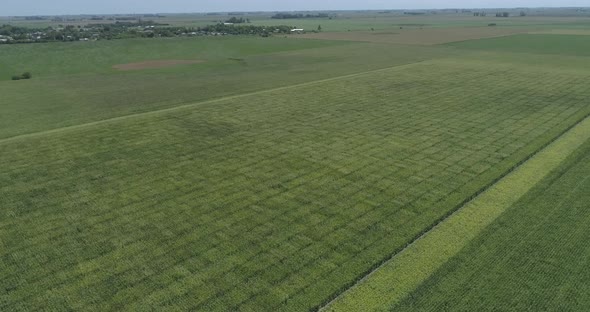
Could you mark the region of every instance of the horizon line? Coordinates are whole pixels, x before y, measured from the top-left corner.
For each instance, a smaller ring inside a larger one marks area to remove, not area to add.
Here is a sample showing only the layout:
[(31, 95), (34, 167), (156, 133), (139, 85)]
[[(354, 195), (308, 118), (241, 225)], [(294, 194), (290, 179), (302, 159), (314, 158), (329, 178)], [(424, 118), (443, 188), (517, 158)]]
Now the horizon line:
[(146, 12), (120, 13), (75, 13), (53, 14), (35, 14), (0, 15), (0, 17), (30, 17), (34, 16), (38, 17), (45, 16), (49, 17), (60, 16), (77, 16), (110, 15), (114, 16), (129, 15), (156, 14), (172, 14), (176, 15), (187, 14), (199, 14), (222, 13), (265, 13), (288, 12), (362, 12), (385, 11), (405, 11), (409, 10), (420, 11), (438, 10), (436, 11), (449, 10), (474, 10), (515, 9), (568, 9), (581, 8), (590, 9), (590, 6), (551, 6), (525, 7), (520, 6), (516, 7), (458, 7), (436, 8), (404, 8), (390, 9), (386, 8), (376, 9), (319, 9), (307, 10), (303, 9), (299, 10), (256, 10), (250, 11), (246, 10), (226, 11), (204, 11), (182, 12)]

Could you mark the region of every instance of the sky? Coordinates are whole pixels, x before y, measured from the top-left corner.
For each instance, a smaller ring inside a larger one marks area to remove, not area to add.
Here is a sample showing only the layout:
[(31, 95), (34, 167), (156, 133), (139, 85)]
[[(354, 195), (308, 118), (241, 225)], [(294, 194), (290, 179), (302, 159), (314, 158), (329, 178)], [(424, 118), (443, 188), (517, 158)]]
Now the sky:
[(229, 11), (281, 11), (304, 10), (339, 10), (382, 9), (423, 9), (446, 8), (484, 8), (541, 7), (590, 6), (590, 0), (442, 0), (338, 0), (19, 0), (17, 1), (4, 1), (0, 6), (0, 16), (37, 15), (95, 14), (160, 13), (224, 12)]

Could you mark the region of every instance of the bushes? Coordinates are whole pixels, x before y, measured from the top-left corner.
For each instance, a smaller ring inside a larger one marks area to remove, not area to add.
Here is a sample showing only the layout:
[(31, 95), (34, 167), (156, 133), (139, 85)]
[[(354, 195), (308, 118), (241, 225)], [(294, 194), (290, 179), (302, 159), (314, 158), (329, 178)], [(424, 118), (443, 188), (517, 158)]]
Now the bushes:
[(32, 78), (32, 74), (30, 72), (26, 72), (21, 75), (16, 75), (12, 76), (12, 80), (30, 79)]

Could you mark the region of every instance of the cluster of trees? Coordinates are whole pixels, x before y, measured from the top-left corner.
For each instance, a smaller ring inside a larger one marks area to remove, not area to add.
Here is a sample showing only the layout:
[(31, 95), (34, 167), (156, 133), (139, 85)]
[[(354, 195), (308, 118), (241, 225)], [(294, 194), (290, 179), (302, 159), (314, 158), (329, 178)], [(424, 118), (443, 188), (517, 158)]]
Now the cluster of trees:
[(239, 24), (246, 23), (250, 23), (250, 19), (246, 18), (246, 19), (242, 17), (238, 18), (234, 16), (224, 22), (228, 23)]
[[(501, 17), (506, 18), (510, 16), (510, 13), (508, 12), (499, 12), (494, 16), (499, 17)], [(484, 17), (488, 14), (485, 12), (474, 12), (474, 16), (480, 16)], [(527, 15), (526, 12), (522, 11), (520, 13), (521, 18)]]
[(26, 15), (25, 20), (33, 20), (38, 21), (43, 20), (47, 20), (50, 18), (43, 16), (27, 16)]
[(275, 19), (293, 19), (314, 18), (328, 18), (329, 14), (325, 13), (311, 14), (291, 13), (277, 13), (270, 18)]
[(283, 25), (275, 26), (266, 26), (244, 25), (231, 25), (217, 24), (198, 28), (196, 32), (203, 33), (218, 33), (228, 35), (254, 35), (269, 36), (273, 33), (277, 33), (284, 34), (290, 33), (294, 27), (290, 26)]
[[(283, 25), (275, 26), (261, 26), (249, 25), (241, 23), (227, 24), (222, 23), (201, 27), (173, 27), (163, 24), (159, 24), (147, 21), (141, 22), (119, 22), (107, 24), (93, 24), (85, 26), (76, 26), (70, 25), (63, 27), (54, 28), (50, 27), (41, 29), (36, 29), (6, 25), (0, 26), (0, 36), (7, 39), (2, 41), (2, 43), (24, 43), (66, 41), (108, 40), (115, 39), (138, 38), (173, 37), (188, 36), (209, 35), (258, 35), (267, 37), (274, 33), (283, 34), (291, 33), (291, 29), (296, 27)], [(321, 26), (319, 26), (317, 31), (321, 31)]]
[(26, 72), (21, 75), (18, 75), (12, 76), (12, 80), (30, 79), (32, 78), (32, 74), (30, 72)]
[(36, 29), (32, 29), (23, 27), (19, 27), (10, 25), (3, 25), (1, 26), (0, 27), (0, 35), (12, 37), (15, 40), (23, 39), (28, 37), (28, 34), (32, 31), (36, 31)]
[(184, 27), (169, 28), (167, 27), (156, 27), (165, 25), (147, 21), (134, 23), (128, 22), (118, 22), (110, 24), (95, 24), (84, 26), (76, 26), (70, 25), (64, 26), (60, 25), (56, 28), (52, 27), (42, 28), (30, 28), (7, 25), (0, 26), (0, 35), (10, 37), (13, 39), (7, 43), (20, 43), (41, 42), (64, 41), (94, 40), (105, 39), (117, 39), (133, 37), (155, 36), (149, 34), (160, 34), (169, 36), (173, 36), (177, 31), (185, 29)]

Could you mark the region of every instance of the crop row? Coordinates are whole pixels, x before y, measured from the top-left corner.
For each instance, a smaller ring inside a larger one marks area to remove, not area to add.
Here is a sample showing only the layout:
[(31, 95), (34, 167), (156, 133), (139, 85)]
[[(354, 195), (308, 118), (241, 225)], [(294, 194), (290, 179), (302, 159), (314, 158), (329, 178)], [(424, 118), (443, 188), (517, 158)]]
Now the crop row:
[(361, 76), (197, 106), (185, 110), (135, 118), (3, 144), (0, 151), (2, 196), (2, 243), (0, 272), (6, 277), (0, 285), (10, 291), (0, 297), (0, 308), (36, 308), (45, 307), (98, 308), (174, 306), (217, 310), (269, 308), (284, 309), (307, 309), (317, 306), (385, 258), (479, 187), (502, 173), (500, 168), (527, 156), (522, 153), (533, 142), (550, 140), (552, 133), (566, 127), (588, 110), (583, 99), (589, 94), (580, 78), (547, 73), (487, 69), (473, 66), (451, 67), (431, 62)]

